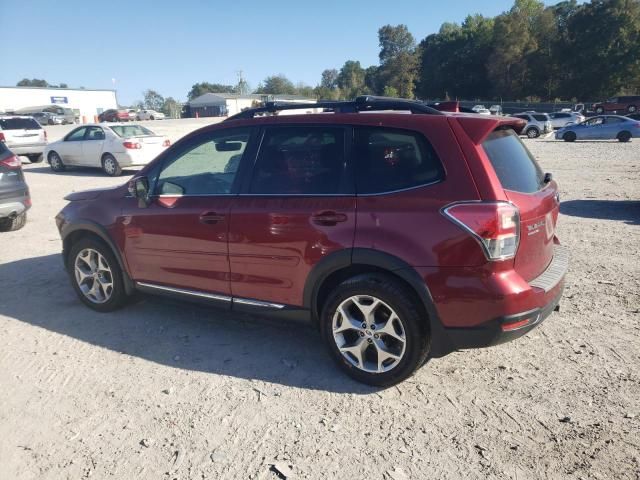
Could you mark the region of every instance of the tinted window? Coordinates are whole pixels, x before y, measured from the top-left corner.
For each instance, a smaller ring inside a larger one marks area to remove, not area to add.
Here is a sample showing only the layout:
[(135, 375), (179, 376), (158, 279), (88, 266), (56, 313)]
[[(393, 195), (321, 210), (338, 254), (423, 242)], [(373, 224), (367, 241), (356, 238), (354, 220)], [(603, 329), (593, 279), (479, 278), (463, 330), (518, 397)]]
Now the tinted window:
[(157, 193), (163, 195), (205, 195), (230, 194), (236, 173), (250, 137), (251, 128), (230, 129), (206, 134), (185, 147), (176, 151), (174, 156), (168, 158), (163, 166), (158, 178)]
[(67, 141), (79, 141), (84, 139), (85, 131), (86, 133), (86, 128), (83, 127), (76, 130), (70, 133), (65, 139)]
[(344, 192), (345, 188), (342, 184), (345, 170), (344, 143), (345, 129), (338, 127), (284, 127), (268, 128), (265, 133), (254, 170), (249, 193), (260, 194), (336, 194)]
[(355, 128), (356, 182), (358, 194), (371, 194), (389, 192), (427, 184), (443, 179), (443, 172), (441, 164), (433, 148), (421, 134), (400, 130), (370, 127), (364, 128)]
[(570, 114), (566, 113), (555, 113), (550, 115), (551, 118), (555, 118), (558, 119), (562, 118), (566, 118), (570, 117)]
[(532, 116), (537, 120), (542, 122), (546, 122), (549, 119), (547, 115), (545, 114), (537, 114)]
[(85, 138), (87, 140), (103, 140), (105, 139), (105, 135), (103, 130), (99, 127), (89, 127), (88, 126), (87, 131)]
[(626, 122), (627, 120), (617, 117), (607, 117), (606, 122), (608, 124), (618, 124)]
[(512, 129), (493, 132), (483, 144), (484, 149), (504, 189), (525, 193), (533, 193), (543, 187), (544, 175), (536, 161)]
[(23, 118), (16, 117), (12, 118), (6, 118), (0, 119), (0, 127), (2, 130), (35, 129), (41, 129), (42, 127), (32, 118)]
[(152, 136), (156, 135), (152, 131), (140, 125), (123, 125), (115, 126), (116, 125), (109, 127), (113, 132), (120, 137), (129, 137)]

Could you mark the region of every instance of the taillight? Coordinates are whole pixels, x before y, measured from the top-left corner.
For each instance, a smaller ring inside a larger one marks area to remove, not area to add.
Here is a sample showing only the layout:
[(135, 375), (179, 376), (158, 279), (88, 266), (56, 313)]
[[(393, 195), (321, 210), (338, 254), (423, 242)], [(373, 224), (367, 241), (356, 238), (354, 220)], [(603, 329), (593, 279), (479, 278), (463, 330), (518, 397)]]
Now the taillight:
[(444, 215), (473, 235), (480, 243), (488, 259), (493, 261), (510, 259), (515, 256), (519, 244), (520, 222), (519, 209), (512, 204), (505, 202), (469, 202), (467, 203), (455, 203), (443, 209)]
[(141, 144), (137, 142), (133, 142), (125, 141), (124, 143), (123, 141), (123, 146), (128, 149), (141, 149), (142, 147), (142, 145)]
[(10, 169), (17, 169), (21, 168), (21, 162), (20, 160), (17, 156), (13, 155), (5, 159), (1, 160), (0, 161), (0, 165)]
[(0, 133), (0, 142), (5, 142), (5, 137), (3, 133), (1, 131)]
[(171, 143), (169, 139), (165, 139), (163, 143), (163, 147), (168, 147), (172, 144)]

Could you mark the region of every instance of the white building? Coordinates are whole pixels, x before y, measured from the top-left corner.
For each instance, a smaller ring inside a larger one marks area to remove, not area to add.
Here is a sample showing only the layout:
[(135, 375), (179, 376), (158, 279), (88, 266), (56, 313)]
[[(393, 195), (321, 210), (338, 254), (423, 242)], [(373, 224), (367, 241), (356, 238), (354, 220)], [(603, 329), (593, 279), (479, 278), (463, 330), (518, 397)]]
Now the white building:
[(0, 112), (21, 113), (20, 110), (28, 110), (34, 107), (45, 107), (53, 105), (72, 109), (80, 122), (93, 122), (96, 116), (106, 110), (118, 107), (115, 90), (78, 89), (64, 88), (18, 87), (0, 87)]
[(264, 102), (271, 101), (275, 101), (299, 103), (316, 103), (316, 99), (312, 99), (295, 95), (275, 95), (249, 94), (243, 95), (227, 93), (206, 93), (188, 102), (191, 117), (232, 116), (246, 109), (258, 106)]

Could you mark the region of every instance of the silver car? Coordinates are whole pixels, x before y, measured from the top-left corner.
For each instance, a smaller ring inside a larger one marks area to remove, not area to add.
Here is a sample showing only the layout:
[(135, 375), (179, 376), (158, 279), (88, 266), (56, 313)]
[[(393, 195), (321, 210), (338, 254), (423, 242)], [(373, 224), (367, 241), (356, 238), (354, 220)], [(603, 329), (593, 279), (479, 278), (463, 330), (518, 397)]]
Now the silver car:
[(627, 142), (634, 137), (640, 137), (640, 121), (626, 117), (614, 115), (605, 115), (593, 117), (579, 124), (569, 125), (557, 131), (555, 135), (556, 139), (568, 142), (572, 142), (576, 140), (616, 139), (622, 142)]
[(553, 128), (556, 129), (562, 128), (570, 124), (577, 124), (582, 122), (586, 119), (583, 115), (578, 112), (555, 112), (549, 114)]
[(525, 135), (529, 138), (536, 138), (543, 134), (551, 133), (553, 129), (549, 116), (545, 113), (525, 112), (512, 115), (514, 117), (522, 119), (527, 121), (527, 123), (521, 133)]
[(5, 143), (6, 145), (14, 154), (27, 156), (31, 162), (38, 162), (42, 160), (42, 154), (47, 144), (47, 139), (46, 132), (38, 122), (31, 116), (16, 116), (0, 115), (0, 141)]
[(49, 112), (37, 112), (30, 115), (41, 125), (56, 125), (64, 123), (64, 119), (61, 117)]

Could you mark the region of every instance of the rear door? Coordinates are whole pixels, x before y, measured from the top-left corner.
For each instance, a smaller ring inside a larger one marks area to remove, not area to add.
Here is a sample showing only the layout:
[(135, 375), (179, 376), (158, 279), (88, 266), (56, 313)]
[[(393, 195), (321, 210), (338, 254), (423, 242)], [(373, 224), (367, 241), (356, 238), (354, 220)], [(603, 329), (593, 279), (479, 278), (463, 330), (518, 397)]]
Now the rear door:
[(525, 280), (530, 281), (540, 275), (547, 267), (553, 258), (555, 233), (559, 209), (559, 199), (556, 182), (552, 181), (545, 183), (544, 174), (534, 158), (514, 132), (510, 129), (493, 132), (483, 143), (484, 149), (505, 191), (507, 198), (519, 208), (521, 224), (519, 245), (515, 259), (515, 268)]
[(89, 126), (86, 130), (84, 141), (80, 142), (82, 146), (82, 154), (79, 160), (79, 164), (96, 167), (101, 167), (101, 158), (105, 141), (105, 132), (101, 127), (95, 126)]
[(270, 126), (263, 129), (260, 147), (253, 169), (247, 176), (241, 195), (236, 199), (232, 208), (229, 236), (229, 255), (232, 278), (231, 286), (234, 298), (254, 299), (273, 304), (302, 306), (305, 282), (311, 270), (320, 259), (333, 252), (352, 248), (355, 228), (356, 202), (350, 166), (347, 161), (348, 130), (341, 126), (324, 125), (320, 126), (297, 125), (293, 126)]
[(40, 124), (34, 118), (16, 117), (8, 117), (6, 118), (0, 118), (0, 127), (5, 137), (5, 142), (9, 148), (16, 147), (24, 147), (32, 145), (44, 144), (46, 141), (44, 130)]

